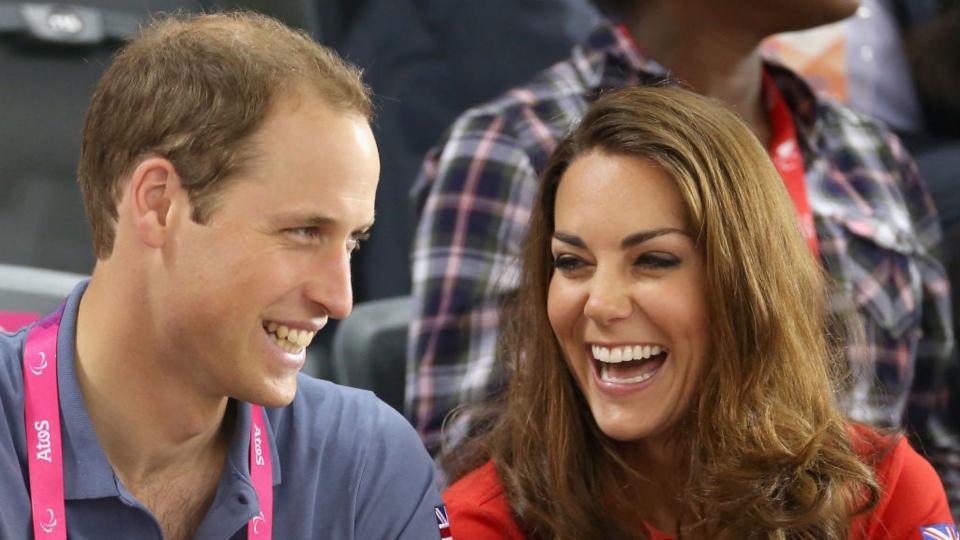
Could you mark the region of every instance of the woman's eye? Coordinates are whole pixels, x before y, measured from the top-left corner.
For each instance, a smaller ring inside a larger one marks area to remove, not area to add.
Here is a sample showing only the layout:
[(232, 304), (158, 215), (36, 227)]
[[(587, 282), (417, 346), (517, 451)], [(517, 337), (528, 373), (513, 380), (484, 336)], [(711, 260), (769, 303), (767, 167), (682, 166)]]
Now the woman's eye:
[(680, 264), (681, 260), (676, 257), (671, 255), (658, 253), (646, 253), (639, 256), (635, 261), (635, 265), (643, 268), (652, 269), (665, 269), (674, 267)]
[(561, 255), (554, 258), (553, 264), (554, 268), (562, 272), (571, 272), (579, 269), (583, 267), (584, 263), (580, 258), (570, 255)]

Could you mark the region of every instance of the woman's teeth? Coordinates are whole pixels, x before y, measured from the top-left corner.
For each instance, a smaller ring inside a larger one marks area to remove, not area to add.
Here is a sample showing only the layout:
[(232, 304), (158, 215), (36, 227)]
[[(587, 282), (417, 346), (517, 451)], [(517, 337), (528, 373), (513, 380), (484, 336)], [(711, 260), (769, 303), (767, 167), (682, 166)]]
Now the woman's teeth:
[(599, 362), (599, 375), (601, 380), (608, 383), (625, 384), (634, 384), (644, 382), (655, 375), (666, 359), (667, 349), (659, 345), (639, 345), (614, 347), (610, 348), (597, 345), (593, 345), (591, 349), (593, 358)]
[(594, 359), (606, 363), (616, 363), (634, 360), (644, 360), (660, 354), (667, 351), (665, 348), (659, 345), (640, 345), (609, 348), (596, 345), (592, 345), (592, 352)]
[(294, 354), (300, 352), (309, 345), (316, 334), (316, 332), (305, 330), (291, 329), (285, 325), (274, 322), (269, 322), (264, 324), (264, 328), (270, 336), (284, 352)]
[(621, 384), (631, 384), (643, 382), (649, 379), (658, 371), (660, 364), (652, 364), (649, 370), (640, 373), (634, 376), (622, 378), (614, 376), (611, 372), (612, 370), (610, 364), (604, 363), (600, 365), (600, 379), (605, 382)]

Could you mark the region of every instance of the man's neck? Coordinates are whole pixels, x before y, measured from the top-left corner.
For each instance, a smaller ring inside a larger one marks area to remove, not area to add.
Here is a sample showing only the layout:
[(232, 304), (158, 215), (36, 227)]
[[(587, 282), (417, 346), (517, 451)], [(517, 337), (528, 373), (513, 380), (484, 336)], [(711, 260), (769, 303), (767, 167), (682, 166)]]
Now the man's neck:
[(222, 465), (232, 429), (224, 420), (228, 401), (226, 397), (204, 396), (194, 390), (187, 375), (177, 373), (170, 367), (178, 363), (168, 361), (169, 345), (162, 343), (150, 329), (149, 310), (140, 309), (143, 303), (143, 289), (113, 278), (105, 279), (96, 271), (80, 303), (77, 325), (76, 366), (78, 382), (92, 423), (108, 459), (122, 481), (130, 487), (150, 477), (170, 471), (201, 470)]
[(645, 10), (630, 17), (625, 22), (644, 54), (669, 69), (676, 78), (686, 83), (696, 92), (722, 101), (738, 113), (765, 145), (769, 142), (769, 127), (762, 101), (761, 83), (762, 79), (762, 61), (758, 50), (763, 36), (751, 34), (732, 24), (724, 25), (721, 21), (725, 20), (722, 14), (711, 14), (684, 6), (685, 2), (654, 2)]

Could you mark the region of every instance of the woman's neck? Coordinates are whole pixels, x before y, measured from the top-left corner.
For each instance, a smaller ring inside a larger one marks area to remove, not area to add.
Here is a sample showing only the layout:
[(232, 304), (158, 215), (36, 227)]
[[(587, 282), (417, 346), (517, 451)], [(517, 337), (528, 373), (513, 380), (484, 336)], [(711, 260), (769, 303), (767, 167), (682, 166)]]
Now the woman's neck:
[(630, 484), (622, 495), (627, 500), (622, 503), (618, 501), (614, 507), (618, 509), (632, 529), (649, 526), (673, 538), (678, 538), (684, 518), (689, 515), (688, 501), (684, 501), (680, 495), (688, 474), (687, 468), (682, 460), (677, 457), (684, 454), (676, 445), (665, 438), (661, 437), (656, 441), (643, 441), (624, 448), (622, 455), (627, 465), (636, 472), (637, 481)]

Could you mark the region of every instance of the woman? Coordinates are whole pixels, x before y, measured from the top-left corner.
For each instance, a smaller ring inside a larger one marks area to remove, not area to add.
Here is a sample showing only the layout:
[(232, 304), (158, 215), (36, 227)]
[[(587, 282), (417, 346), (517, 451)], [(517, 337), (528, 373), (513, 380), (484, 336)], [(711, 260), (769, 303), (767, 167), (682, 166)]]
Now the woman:
[(700, 96), (681, 90), (660, 88), (623, 90), (601, 97), (554, 153), (546, 169), (523, 254), (523, 285), (507, 321), (502, 350), (513, 374), (504, 401), (495, 406), (489, 430), (452, 454), (446, 471), (454, 483), (445, 495), (453, 534), (457, 539), (498, 538), (688, 538), (729, 539), (764, 538), (927, 538), (921, 534), (954, 530), (942, 486), (932, 468), (901, 439), (848, 423), (833, 398), (839, 338), (826, 314), (823, 274), (800, 233), (792, 203), (764, 149), (734, 114)]

